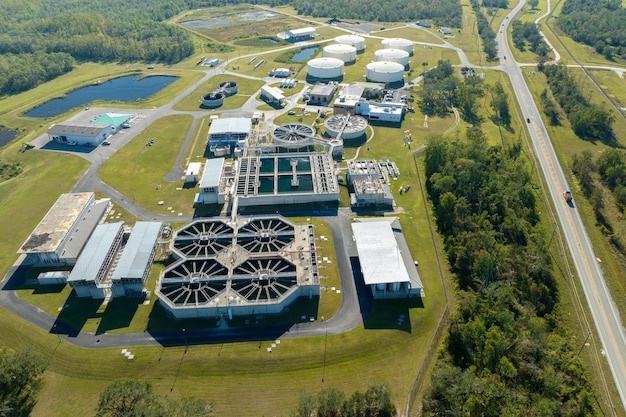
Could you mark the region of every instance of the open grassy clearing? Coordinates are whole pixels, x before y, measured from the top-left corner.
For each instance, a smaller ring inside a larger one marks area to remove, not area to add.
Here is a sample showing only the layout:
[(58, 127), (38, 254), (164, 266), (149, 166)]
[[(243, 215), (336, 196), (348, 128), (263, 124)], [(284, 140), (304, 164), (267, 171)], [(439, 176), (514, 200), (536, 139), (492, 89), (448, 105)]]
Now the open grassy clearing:
[(0, 274), (3, 276), (17, 258), (16, 252), (45, 214), (54, 203), (60, 194), (70, 191), (72, 187), (87, 168), (88, 163), (81, 158), (72, 155), (32, 150), (23, 153), (19, 153), (20, 144), (15, 142), (0, 152), (0, 158), (5, 161), (16, 161), (24, 164), (24, 170), (21, 175), (4, 182), (0, 183), (0, 228), (4, 237), (0, 241)]
[(606, 70), (599, 70), (591, 69), (590, 71), (595, 79), (600, 85), (603, 90), (621, 107), (626, 107), (626, 78), (620, 78), (615, 72)]
[[(212, 77), (207, 81), (201, 84), (196, 86), (195, 90), (187, 96), (175, 104), (174, 109), (183, 111), (206, 110), (207, 112), (212, 111), (221, 111), (240, 107), (265, 84), (263, 81), (252, 80), (234, 75), (226, 74), (219, 74)], [(237, 82), (239, 86), (238, 91), (234, 96), (226, 97), (223, 105), (215, 109), (206, 109), (202, 107), (202, 97), (214, 91), (219, 84), (227, 81), (233, 81)]]
[[(177, 152), (184, 141), (193, 119), (191, 115), (172, 115), (160, 119), (149, 126), (109, 159), (105, 163), (99, 173), (101, 179), (131, 199), (138, 205), (154, 213), (169, 215), (178, 213), (191, 214), (195, 190), (182, 188), (182, 181), (168, 182), (162, 178), (173, 168), (177, 156)], [(146, 145), (150, 138), (154, 138), (156, 142), (151, 146)], [(160, 200), (165, 203), (159, 204)]]
[(446, 38), (448, 42), (462, 49), (471, 63), (477, 65), (497, 65), (497, 62), (491, 63), (486, 62), (482, 50), (482, 43), (479, 36), (476, 24), (476, 19), (469, 1), (463, 0), (461, 4), (463, 12), (461, 33), (453, 31), (454, 36)]
[(374, 35), (385, 38), (404, 38), (416, 42), (443, 44), (443, 41), (434, 28), (428, 29), (424, 28), (404, 27), (398, 27), (396, 28), (378, 32)]

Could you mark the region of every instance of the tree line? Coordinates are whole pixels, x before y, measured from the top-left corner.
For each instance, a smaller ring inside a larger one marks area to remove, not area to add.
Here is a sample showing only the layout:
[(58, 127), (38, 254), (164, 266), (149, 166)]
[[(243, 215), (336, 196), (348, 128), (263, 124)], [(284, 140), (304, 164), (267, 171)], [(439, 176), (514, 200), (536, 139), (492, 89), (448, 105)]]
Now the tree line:
[(575, 40), (590, 46), (610, 60), (617, 58), (626, 59), (626, 32), (623, 27), (626, 20), (626, 10), (620, 0), (567, 0), (564, 4), (558, 19), (558, 25), (564, 32)]
[(95, 416), (98, 417), (209, 417), (214, 415), (213, 406), (198, 398), (184, 398), (180, 400), (176, 400), (154, 393), (150, 384), (128, 380), (113, 382), (101, 393)]
[(487, 61), (494, 61), (497, 57), (497, 46), (495, 41), (496, 35), (491, 27), (487, 18), (481, 9), (481, 4), (479, 0), (469, 0), (475, 13), (477, 21), (478, 32), (483, 44), (483, 49), (487, 56), (486, 57)]
[(425, 155), (426, 187), (434, 208), (437, 227), (443, 238), (450, 266), (458, 285), (460, 302), (457, 309), (451, 316), (443, 349), (433, 371), (430, 385), (423, 401), (423, 416), (459, 416), (466, 415), (487, 416), (596, 416), (594, 395), (578, 357), (580, 346), (574, 347), (560, 324), (558, 312), (559, 294), (552, 272), (548, 246), (549, 234), (540, 225), (536, 192), (531, 180), (532, 175), (529, 161), (524, 157), (519, 143), (507, 148), (489, 146), (482, 132), (469, 129), (466, 141), (452, 141), (439, 137), (430, 139)]
[(436, 25), (455, 27), (461, 27), (462, 8), (457, 0), (396, 0), (392, 1), (366, 0), (359, 1), (358, 4), (350, 0), (339, 0), (331, 2), (326, 2), (315, 0), (294, 0), (290, 2), (299, 14), (310, 15), (316, 17), (331, 17), (364, 21), (393, 22), (432, 19)]
[(63, 0), (51, 2), (44, 0), (32, 0), (14, 1), (0, 1), (0, 95), (12, 94), (29, 89), (71, 71), (76, 61), (115, 62), (141, 61), (171, 63), (179, 62), (193, 53), (194, 45), (188, 32), (174, 25), (167, 24), (165, 20), (187, 9), (185, 0), (145, 0), (140, 3), (115, 0), (89, 0), (78, 2)]
[(364, 393), (357, 391), (347, 398), (343, 391), (331, 387), (322, 389), (316, 397), (309, 393), (303, 391), (300, 395), (297, 408), (288, 414), (292, 417), (391, 417), (396, 415), (396, 408), (392, 401), (388, 386), (383, 383), (371, 383)]
[(512, 39), (515, 47), (522, 52), (526, 50), (526, 46), (528, 45), (530, 51), (538, 55), (538, 63), (544, 63), (547, 61), (550, 50), (548, 46), (540, 35), (537, 25), (532, 22), (522, 22), (517, 20), (512, 23)]
[[(614, 149), (607, 149), (594, 160), (592, 152), (587, 150), (573, 156), (572, 165), (572, 170), (580, 185), (583, 194), (590, 202), (601, 230), (620, 253), (626, 254), (626, 240), (619, 230), (615, 231), (614, 222), (610, 220), (606, 213), (608, 207), (606, 201), (612, 201), (622, 214), (626, 208), (626, 156), (622, 150)], [(605, 193), (608, 188), (612, 198), (606, 198)]]
[[(615, 141), (615, 134), (612, 128), (615, 118), (613, 114), (607, 110), (597, 105), (590, 102), (585, 96), (566, 66), (562, 65), (540, 65), (539, 68), (546, 76), (551, 91), (556, 100), (567, 116), (576, 135), (582, 139), (592, 141), (598, 140), (608, 144), (613, 144)], [(544, 112), (552, 118), (544, 108)]]

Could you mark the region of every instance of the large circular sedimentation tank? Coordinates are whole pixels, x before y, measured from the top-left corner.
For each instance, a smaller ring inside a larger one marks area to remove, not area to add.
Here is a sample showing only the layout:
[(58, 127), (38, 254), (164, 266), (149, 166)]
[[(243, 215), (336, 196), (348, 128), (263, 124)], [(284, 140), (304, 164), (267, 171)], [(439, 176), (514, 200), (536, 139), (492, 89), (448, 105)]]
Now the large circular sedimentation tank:
[(234, 81), (226, 81), (219, 84), (218, 83), (217, 91), (223, 92), (224, 93), (226, 97), (231, 96), (237, 93), (238, 91), (238, 83)]
[(313, 145), (313, 138), (316, 132), (314, 128), (310, 126), (302, 124), (286, 124), (276, 128), (273, 133), (273, 139), (276, 145), (285, 148), (302, 148), (308, 146)]
[(359, 137), (364, 134), (368, 124), (365, 118), (358, 116), (334, 115), (326, 120), (324, 124), (325, 124), (327, 134), (332, 137), (337, 137), (341, 131), (341, 138), (347, 140)]
[(409, 40), (401, 38), (391, 38), (387, 39), (383, 39), (381, 42), (383, 49), (399, 49), (403, 50), (407, 52), (411, 55), (413, 54), (413, 42)]
[(382, 49), (375, 51), (374, 56), (374, 61), (382, 61), (395, 62), (400, 64), (406, 67), (409, 63), (409, 53), (403, 50), (390, 48), (391, 49)]
[(357, 52), (362, 52), (365, 48), (365, 40), (363, 37), (355, 35), (342, 35), (334, 38), (335, 44), (343, 44), (352, 46), (356, 48)]
[(345, 63), (352, 62), (356, 61), (356, 55), (357, 51), (355, 47), (349, 45), (343, 44), (332, 44), (324, 47), (323, 50), (323, 57), (335, 58), (339, 59)]
[(203, 96), (202, 101), (203, 106), (206, 107), (218, 107), (222, 105), (224, 100), (225, 96), (222, 92), (214, 92)]
[(344, 70), (344, 63), (342, 60), (335, 58), (324, 57), (322, 58), (318, 58), (308, 61), (307, 68), (308, 76), (321, 79), (330, 79), (342, 77)]
[(404, 72), (404, 66), (395, 62), (381, 61), (373, 62), (366, 66), (366, 77), (368, 81), (375, 82), (393, 83), (403, 80)]

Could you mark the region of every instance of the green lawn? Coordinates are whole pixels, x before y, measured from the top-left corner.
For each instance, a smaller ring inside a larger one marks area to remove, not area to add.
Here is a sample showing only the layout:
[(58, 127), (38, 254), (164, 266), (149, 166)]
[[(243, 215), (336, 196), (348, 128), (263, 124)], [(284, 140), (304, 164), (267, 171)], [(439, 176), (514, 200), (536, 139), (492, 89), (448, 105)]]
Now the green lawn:
[[(190, 128), (193, 119), (192, 115), (172, 115), (157, 120), (106, 161), (99, 173), (100, 178), (105, 182), (125, 195), (138, 205), (152, 212), (167, 215), (180, 213), (193, 214), (193, 201), (196, 190), (192, 188), (182, 188), (182, 180), (173, 182), (166, 182), (163, 178), (173, 167), (180, 148)], [(152, 138), (156, 139), (152, 146), (147, 146), (147, 142)]]

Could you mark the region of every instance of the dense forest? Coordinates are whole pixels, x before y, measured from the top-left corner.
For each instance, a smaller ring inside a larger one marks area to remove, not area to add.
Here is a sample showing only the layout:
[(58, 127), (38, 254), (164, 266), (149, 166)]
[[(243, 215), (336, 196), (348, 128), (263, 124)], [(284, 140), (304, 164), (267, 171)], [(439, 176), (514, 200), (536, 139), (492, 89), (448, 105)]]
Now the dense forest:
[(325, 2), (317, 0), (293, 0), (292, 4), (300, 14), (309, 15), (316, 17), (333, 17), (343, 19), (386, 22), (407, 21), (430, 19), (434, 21), (436, 25), (455, 27), (461, 27), (462, 10), (458, 0), (362, 0), (358, 1), (350, 0), (338, 0)]
[[(570, 121), (573, 130), (576, 135), (582, 139), (590, 141), (601, 141), (610, 145), (614, 145), (616, 138), (612, 127), (615, 118), (613, 114), (607, 110), (589, 102), (566, 66), (562, 65), (544, 65), (539, 67), (545, 74), (552, 93)], [(544, 111), (548, 116), (552, 117), (544, 106)]]
[(468, 130), (468, 141), (452, 141), (441, 138), (431, 139), (425, 154), (425, 166), (428, 193), (433, 204), (438, 228), (443, 237), (450, 265), (458, 284), (460, 301), (456, 312), (451, 315), (446, 341), (432, 375), (431, 384), (423, 402), (423, 416), (588, 416), (595, 415), (593, 394), (578, 356), (578, 348), (571, 345), (568, 337), (559, 326), (557, 286), (551, 272), (551, 262), (547, 245), (547, 235), (538, 222), (537, 194), (531, 182), (531, 168), (518, 143), (507, 149), (489, 146), (480, 130)]
[(622, 5), (622, 0), (567, 0), (564, 4), (558, 20), (558, 25), (562, 30), (576, 41), (584, 43), (595, 48), (598, 53), (602, 54), (608, 59), (615, 57), (626, 59), (626, 31), (624, 27), (626, 20), (626, 9)]
[(52, 1), (42, 0), (5, 0), (0, 3), (0, 91), (0, 95), (14, 94), (31, 88), (71, 71), (75, 63), (84, 61), (105, 62), (159, 62), (169, 64), (176, 63), (193, 54), (194, 46), (189, 32), (175, 25), (166, 24), (165, 20), (190, 9), (230, 4), (251, 3), (261, 3), (273, 6), (292, 4), (300, 14), (348, 19), (379, 21), (407, 21), (419, 19), (432, 19), (437, 24), (460, 27), (462, 11), (458, 0), (402, 0), (392, 1), (364, 0), (357, 5), (352, 0), (340, 0), (333, 2), (322, 2), (310, 0), (142, 0), (85, 0), (80, 2), (65, 0)]

